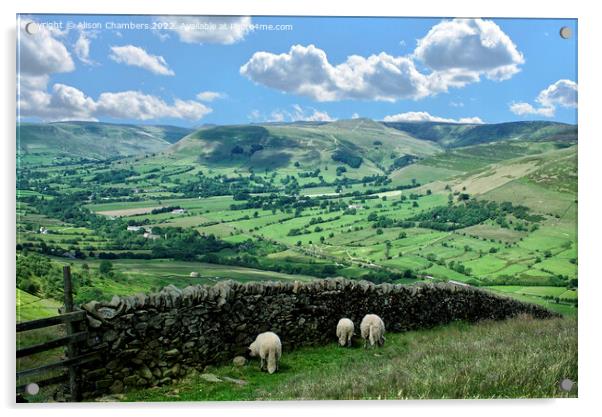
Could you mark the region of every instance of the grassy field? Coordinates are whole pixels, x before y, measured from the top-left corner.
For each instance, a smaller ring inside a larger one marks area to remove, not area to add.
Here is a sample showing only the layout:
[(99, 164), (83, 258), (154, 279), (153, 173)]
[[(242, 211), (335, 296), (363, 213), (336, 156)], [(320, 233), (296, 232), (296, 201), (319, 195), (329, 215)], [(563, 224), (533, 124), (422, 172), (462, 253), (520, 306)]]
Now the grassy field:
[(475, 325), (456, 323), (431, 329), (388, 335), (384, 348), (364, 350), (357, 342), (353, 348), (342, 348), (334, 343), (321, 347), (307, 347), (283, 353), (279, 372), (272, 375), (260, 372), (256, 360), (240, 368), (227, 364), (205, 370), (221, 378), (228, 377), (243, 381), (243, 385), (227, 382), (207, 382), (198, 375), (192, 376), (177, 384), (130, 392), (112, 399), (124, 401), (221, 401), (250, 400), (304, 400), (363, 399), (520, 398), (577, 397), (577, 388), (568, 394), (559, 390), (559, 381), (565, 378), (577, 381), (577, 329), (575, 319), (533, 320), (524, 316), (502, 322), (483, 322)]
[[(197, 262), (175, 261), (170, 259), (136, 260), (121, 259), (112, 261), (114, 273), (113, 277), (109, 277), (96, 281), (94, 287), (101, 289), (102, 299), (109, 299), (114, 295), (130, 295), (140, 292), (147, 293), (157, 291), (168, 285), (173, 285), (183, 288), (189, 285), (206, 284), (211, 285), (222, 280), (231, 279), (241, 282), (282, 280), (287, 281), (308, 281), (316, 278), (309, 276), (296, 274), (294, 275), (243, 267), (220, 265)], [(96, 260), (88, 260), (84, 261), (72, 260), (66, 261), (60, 258), (52, 258), (59, 266), (71, 265), (73, 271), (81, 273), (83, 264), (87, 264), (91, 269), (97, 269), (100, 261)], [(199, 277), (190, 277), (191, 272), (197, 272)]]
[(62, 304), (56, 301), (37, 297), (19, 289), (16, 289), (16, 316), (17, 322), (25, 321), (48, 317), (54, 316), (58, 314), (58, 309)]
[[(97, 185), (102, 189), (106, 187), (136, 187), (137, 200), (85, 202), (85, 208), (108, 217), (122, 216), (133, 224), (147, 224), (151, 227), (174, 227), (191, 228), (235, 244), (259, 238), (277, 242), (285, 247), (284, 252), (292, 250), (338, 264), (363, 268), (367, 265), (375, 265), (402, 273), (408, 269), (420, 277), (495, 285), (511, 278), (531, 284), (548, 285), (554, 277), (576, 278), (576, 189), (571, 185), (562, 186), (556, 177), (564, 172), (574, 182), (575, 146), (558, 149), (548, 143), (496, 143), (456, 149), (441, 153), (430, 147), (418, 162), (394, 171), (389, 176), (393, 185), (407, 184), (413, 181), (423, 185), (414, 189), (381, 192), (367, 198), (337, 194), (335, 186), (301, 189), (301, 193), (356, 208), (351, 212), (330, 211), (321, 206), (308, 207), (299, 214), (262, 207), (232, 210), (230, 205), (239, 203), (231, 195), (186, 198), (166, 190), (175, 185), (171, 172), (193, 169), (180, 177), (180, 182), (190, 181), (199, 171), (235, 178), (243, 176), (248, 168), (214, 165), (209, 170), (184, 158), (182, 149), (199, 144), (190, 138), (169, 152), (146, 158), (132, 158), (107, 165), (91, 166), (87, 174), (74, 173), (73, 181), (67, 181), (72, 188), (76, 179), (80, 182), (125, 166), (139, 174), (125, 183)], [(446, 204), (461, 192), (466, 192), (478, 199), (523, 204), (542, 217), (534, 229), (503, 227), (491, 220), (450, 232), (413, 227), (376, 229), (367, 218), (372, 214), (402, 221)], [(106, 280), (100, 285), (108, 295), (124, 292), (147, 291), (165, 284), (188, 285), (190, 272), (199, 272), (202, 276), (193, 282), (211, 283), (219, 279), (293, 279), (279, 274), (204, 265), (200, 271), (195, 271), (193, 265), (159, 260), (139, 261), (115, 260), (115, 268), (123, 282)], [(77, 227), (40, 214), (25, 203), (19, 206), (18, 237), (22, 243), (57, 245), (65, 250), (104, 251), (116, 243), (86, 227)], [(316, 127), (307, 126), (301, 129), (279, 127), (274, 130), (303, 141), (303, 135), (329, 149), (327, 143), (336, 132), (316, 134)], [(309, 169), (302, 164), (260, 174), (264, 181), (275, 184)], [(151, 214), (151, 209), (162, 207), (182, 207), (184, 214), (165, 213)], [(42, 168), (50, 183), (60, 178), (60, 168)], [(168, 182), (144, 178), (149, 173), (158, 169)], [(366, 184), (353, 184), (339, 192), (366, 191)], [(322, 166), (322, 173), (326, 181), (336, 179), (331, 165), (327, 173)], [(382, 135), (376, 126), (364, 124), (361, 128)], [(95, 268), (99, 263), (91, 257), (85, 261)], [(349, 178), (357, 178), (358, 172), (348, 169)], [(22, 190), (22, 196), (30, 196), (36, 191)], [(403, 146), (416, 146), (415, 141), (407, 140)], [(39, 233), (41, 226), (47, 230), (46, 234)], [(460, 270), (452, 264), (461, 264), (464, 270)], [(282, 259), (273, 252), (271, 259)], [(301, 183), (310, 179), (299, 177)], [(320, 218), (318, 225), (311, 222)]]
[[(551, 310), (568, 317), (576, 317), (579, 309), (571, 302), (577, 300), (577, 291), (558, 287), (535, 287), (513, 286), (491, 286), (485, 288), (496, 293), (518, 299), (518, 300), (541, 305)], [(559, 300), (546, 297), (559, 297)]]
[[(177, 400), (409, 398), (489, 398), (562, 396), (557, 387), (558, 378), (576, 378), (577, 263), (577, 147), (572, 126), (536, 122), (501, 126), (390, 124), (357, 119), (330, 123), (305, 123), (206, 127), (176, 141), (189, 132), (169, 127), (148, 127), (141, 130), (109, 124), (96, 130), (84, 123), (60, 123), (46, 130), (31, 126), (20, 146), (17, 182), (17, 282), (20, 289), (17, 293), (17, 320), (29, 320), (54, 314), (61, 298), (61, 266), (72, 265), (78, 302), (159, 290), (167, 285), (213, 284), (220, 281), (308, 280), (334, 276), (383, 282), (453, 281), (481, 287), (503, 295), (545, 306), (566, 316), (563, 320), (537, 321), (522, 318), (501, 323), (455, 324), (434, 329), (390, 335), (386, 347), (379, 351), (343, 350), (335, 346), (309, 347), (285, 354), (281, 373), (270, 377), (258, 372), (255, 363), (240, 369), (226, 365), (211, 369), (213, 373), (245, 380), (248, 384), (207, 383), (195, 376), (176, 385), (128, 393), (123, 400)], [(19, 344), (38, 343), (61, 333), (61, 329), (22, 335)], [(509, 211), (471, 210), (471, 204), (493, 202), (514, 207)], [(132, 152), (143, 132), (155, 138), (142, 152)], [(18, 366), (34, 366), (63, 353), (57, 350)], [(57, 136), (58, 151), (40, 132)], [(82, 131), (81, 149), (70, 148)], [(101, 143), (98, 135), (112, 135), (107, 143)], [(556, 132), (568, 140), (557, 140)]]

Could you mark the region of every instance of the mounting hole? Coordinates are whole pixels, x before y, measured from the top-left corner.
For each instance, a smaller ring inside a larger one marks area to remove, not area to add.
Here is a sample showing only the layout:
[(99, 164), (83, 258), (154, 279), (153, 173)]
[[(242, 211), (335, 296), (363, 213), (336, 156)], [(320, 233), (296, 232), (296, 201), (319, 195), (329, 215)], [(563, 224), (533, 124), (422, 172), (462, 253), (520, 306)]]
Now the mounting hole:
[(38, 394), (40, 389), (38, 384), (34, 383), (28, 383), (25, 388), (25, 392), (30, 395), (34, 395)]
[(33, 22), (30, 22), (25, 25), (25, 31), (30, 35), (32, 35), (38, 32), (39, 31), (39, 27), (37, 23)]
[(559, 33), (562, 39), (567, 39), (571, 38), (572, 34), (572, 31), (570, 27), (565, 26), (560, 29)]
[(561, 381), (560, 382), (559, 386), (562, 391), (569, 392), (573, 389), (575, 383), (571, 380), (567, 378), (566, 378)]

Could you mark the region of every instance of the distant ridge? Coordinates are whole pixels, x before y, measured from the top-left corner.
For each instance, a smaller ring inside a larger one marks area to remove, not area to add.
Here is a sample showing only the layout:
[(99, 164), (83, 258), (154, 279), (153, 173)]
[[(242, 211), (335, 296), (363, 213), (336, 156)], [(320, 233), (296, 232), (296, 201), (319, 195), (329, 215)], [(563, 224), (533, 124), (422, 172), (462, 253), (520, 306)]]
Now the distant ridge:
[(205, 164), (249, 167), (284, 167), (299, 161), (309, 168), (336, 162), (354, 168), (363, 167), (367, 175), (399, 167), (407, 163), (407, 159), (423, 158), (447, 149), (509, 140), (532, 141), (576, 141), (578, 132), (576, 125), (545, 121), (525, 121), (490, 124), (470, 124), (431, 122), (381, 122), (365, 118), (331, 121), (304, 121), (259, 123), (232, 125), (203, 124), (195, 129), (168, 125), (120, 124), (101, 122), (77, 121), (45, 123), (21, 123), (17, 125), (17, 146), (18, 156), (59, 158), (70, 157), (99, 160), (119, 157), (150, 154), (164, 151), (182, 158), (191, 158)]
[(381, 122), (363, 118), (332, 121), (306, 121), (259, 123), (207, 127), (197, 130), (164, 151), (173, 158), (215, 167), (266, 168), (280, 168), (302, 166), (308, 169), (325, 169), (326, 165), (341, 166), (359, 170), (366, 175), (386, 172), (403, 167), (417, 160), (442, 152), (447, 148), (451, 148), (511, 140), (529, 141), (558, 140), (574, 141), (577, 137), (577, 126), (551, 122), (514, 122), (495, 124), (462, 124), (427, 122), (399, 123)]
[(381, 122), (386, 126), (408, 133), (416, 138), (435, 142), (445, 147), (449, 148), (516, 139), (528, 141), (549, 140), (577, 140), (578, 130), (577, 125), (545, 121), (519, 121), (490, 124), (471, 124), (428, 122)]
[(17, 155), (21, 156), (68, 157), (76, 157), (90, 159), (103, 159), (158, 152), (166, 148), (191, 132), (188, 128), (164, 125), (150, 125), (116, 124), (100, 122), (76, 121), (67, 122), (37, 123), (17, 123)]

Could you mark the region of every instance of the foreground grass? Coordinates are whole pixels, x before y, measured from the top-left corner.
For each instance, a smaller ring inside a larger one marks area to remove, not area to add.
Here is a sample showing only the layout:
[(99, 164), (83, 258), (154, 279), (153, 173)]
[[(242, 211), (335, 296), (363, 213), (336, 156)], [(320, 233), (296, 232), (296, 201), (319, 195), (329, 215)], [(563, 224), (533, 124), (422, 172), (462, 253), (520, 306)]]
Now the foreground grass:
[(577, 322), (575, 318), (535, 320), (525, 316), (501, 322), (484, 322), (477, 324), (456, 323), (432, 329), (388, 335), (384, 348), (368, 350), (356, 346), (350, 349), (339, 348), (335, 343), (320, 347), (307, 347), (283, 354), (280, 371), (273, 375), (260, 372), (257, 361), (252, 361), (240, 369), (228, 364), (207, 370), (219, 377), (230, 377), (245, 381), (244, 386), (228, 382), (207, 382), (197, 375), (173, 385), (129, 392), (121, 399), (125, 401), (189, 401), (240, 400), (423, 399), (456, 398), (514, 398), (577, 397), (577, 388), (568, 394), (559, 390), (558, 382), (566, 377), (577, 382)]

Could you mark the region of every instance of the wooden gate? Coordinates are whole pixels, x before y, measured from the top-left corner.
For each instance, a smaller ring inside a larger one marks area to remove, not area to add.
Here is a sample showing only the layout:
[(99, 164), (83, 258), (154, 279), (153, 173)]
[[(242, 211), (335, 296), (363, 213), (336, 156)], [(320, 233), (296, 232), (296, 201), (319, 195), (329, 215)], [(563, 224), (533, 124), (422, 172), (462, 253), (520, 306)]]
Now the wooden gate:
[[(88, 335), (86, 323), (86, 313), (81, 310), (74, 312), (72, 284), (70, 267), (66, 265), (63, 269), (64, 287), (64, 313), (53, 317), (17, 323), (16, 328), (16, 333), (60, 325), (66, 325), (66, 335), (38, 344), (26, 347), (20, 347), (16, 352), (17, 359), (64, 346), (66, 347), (65, 359), (40, 366), (32, 369), (20, 370), (16, 372), (17, 384), (17, 398), (25, 392), (28, 385), (34, 382), (39, 387), (47, 386), (68, 381), (69, 390), (68, 401), (80, 401), (80, 394), (78, 388), (78, 367), (84, 364), (98, 359), (98, 351), (80, 354), (80, 345), (86, 342)], [(44, 374), (61, 368), (64, 372), (56, 376), (44, 379)], [(19, 381), (31, 378), (31, 383), (19, 384)], [(38, 375), (40, 379), (32, 378)]]

